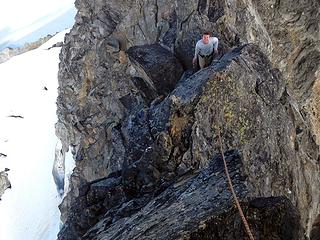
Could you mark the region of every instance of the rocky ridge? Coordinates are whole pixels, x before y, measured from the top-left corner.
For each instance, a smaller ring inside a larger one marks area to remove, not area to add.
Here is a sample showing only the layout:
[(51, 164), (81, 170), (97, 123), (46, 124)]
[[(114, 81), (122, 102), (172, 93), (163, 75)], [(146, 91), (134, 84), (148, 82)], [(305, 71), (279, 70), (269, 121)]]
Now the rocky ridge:
[[(60, 207), (64, 226), (59, 235), (59, 239), (136, 239), (212, 239), (216, 237), (235, 240), (237, 235), (245, 236), (242, 227), (234, 227), (239, 218), (236, 213), (221, 170), (218, 166), (219, 153), (216, 133), (221, 130), (225, 150), (231, 150), (229, 165), (233, 172), (233, 180), (257, 239), (302, 239), (302, 235), (317, 239), (315, 234), (319, 212), (319, 107), (318, 103), (319, 59), (319, 4), (316, 0), (303, 3), (263, 1), (138, 1), (79, 1), (75, 3), (78, 10), (75, 25), (66, 38), (60, 56), (57, 134), (63, 143), (63, 152), (70, 147), (76, 160), (76, 166), (70, 182), (71, 189)], [(203, 30), (212, 29), (220, 41), (220, 57), (209, 67), (194, 74), (189, 69), (195, 44)], [(297, 232), (292, 235), (281, 228), (284, 222)], [(267, 235), (260, 229), (269, 229)], [(173, 225), (177, 221), (184, 224)], [(276, 216), (270, 213), (281, 212)]]
[(48, 35), (44, 37), (43, 37), (36, 41), (35, 42), (27, 43), (23, 46), (18, 48), (9, 48), (11, 47), (6, 48), (1, 51), (0, 52), (0, 64), (7, 61), (11, 58), (13, 57), (24, 53), (35, 49), (37, 48), (46, 42), (51, 38), (52, 38), (52, 35)]

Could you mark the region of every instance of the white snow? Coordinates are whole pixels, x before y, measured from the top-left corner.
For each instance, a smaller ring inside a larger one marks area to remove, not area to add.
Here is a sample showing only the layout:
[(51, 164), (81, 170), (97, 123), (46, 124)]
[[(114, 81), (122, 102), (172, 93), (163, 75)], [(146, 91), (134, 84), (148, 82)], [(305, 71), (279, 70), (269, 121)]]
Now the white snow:
[(57, 0), (53, 1), (43, 0), (30, 0), (26, 1), (14, 0), (0, 0), (1, 7), (0, 22), (0, 29), (2, 28), (9, 27), (13, 29), (23, 28), (27, 25), (53, 12), (63, 9), (69, 8), (70, 6), (74, 6), (74, 0)]
[[(58, 140), (55, 135), (54, 125), (57, 121), (56, 112), (56, 103), (58, 82), (57, 77), (60, 48), (46, 49), (56, 42), (62, 41), (67, 30), (58, 34), (39, 48), (15, 57), (0, 65), (0, 152), (6, 154), (7, 158), (0, 158), (0, 171), (9, 168), (8, 174), (12, 187), (5, 192), (0, 203), (0, 239), (7, 240), (48, 240), (55, 239), (60, 225), (58, 205), (61, 201), (56, 189), (51, 172), (53, 163), (56, 144)], [(7, 117), (10, 115), (21, 115), (24, 119)]]

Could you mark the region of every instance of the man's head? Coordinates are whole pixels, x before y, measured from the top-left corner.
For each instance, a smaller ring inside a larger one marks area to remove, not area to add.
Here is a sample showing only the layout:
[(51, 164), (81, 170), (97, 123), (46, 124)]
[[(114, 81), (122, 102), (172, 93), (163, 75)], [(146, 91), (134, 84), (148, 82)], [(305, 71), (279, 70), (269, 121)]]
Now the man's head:
[(211, 35), (210, 32), (204, 32), (202, 36), (202, 40), (204, 44), (208, 44), (209, 43), (210, 35)]

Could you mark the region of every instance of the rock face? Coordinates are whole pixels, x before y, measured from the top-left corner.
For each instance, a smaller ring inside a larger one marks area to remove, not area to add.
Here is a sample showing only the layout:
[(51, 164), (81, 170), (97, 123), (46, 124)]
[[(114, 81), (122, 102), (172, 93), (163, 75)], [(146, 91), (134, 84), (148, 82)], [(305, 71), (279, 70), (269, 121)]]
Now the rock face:
[[(302, 239), (304, 235), (317, 240), (317, 218), (320, 209), (319, 148), (319, 58), (319, 1), (310, 1), (305, 3), (261, 1), (176, 1), (168, 0), (146, 1), (86, 1), (76, 0), (77, 13), (75, 26), (66, 37), (60, 56), (57, 134), (63, 143), (61, 155), (70, 148), (76, 160), (76, 167), (71, 177), (70, 190), (60, 207), (64, 224), (58, 239), (237, 239), (245, 234), (227, 188), (219, 154), (217, 134), (221, 132), (233, 182), (250, 224), (257, 239)], [(213, 29), (220, 42), (220, 56), (211, 66), (196, 73), (190, 70), (195, 44), (203, 30)]]
[(0, 172), (0, 199), (1, 201), (1, 197), (4, 193), (6, 189), (11, 188), (11, 185), (9, 180), (8, 177), (7, 171), (8, 171), (10, 170), (6, 169), (5, 170)]

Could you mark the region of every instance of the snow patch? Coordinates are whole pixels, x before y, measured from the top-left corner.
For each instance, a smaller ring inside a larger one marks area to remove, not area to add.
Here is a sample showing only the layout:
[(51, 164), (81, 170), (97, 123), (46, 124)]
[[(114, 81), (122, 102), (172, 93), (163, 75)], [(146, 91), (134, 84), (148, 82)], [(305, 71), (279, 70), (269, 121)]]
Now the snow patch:
[[(0, 95), (0, 152), (6, 154), (6, 158), (0, 158), (0, 170), (6, 168), (11, 169), (8, 173), (12, 188), (5, 192), (0, 203), (0, 239), (11, 240), (44, 240), (56, 239), (60, 224), (58, 204), (62, 201), (56, 190), (52, 175), (52, 169), (55, 153), (55, 147), (58, 140), (55, 134), (54, 126), (57, 121), (56, 112), (56, 103), (58, 83), (57, 79), (60, 48), (46, 49), (55, 43), (63, 40), (64, 36), (69, 30), (58, 34), (39, 48), (17, 56), (0, 65), (0, 87), (2, 91)], [(9, 115), (20, 115), (24, 118), (10, 118)]]

